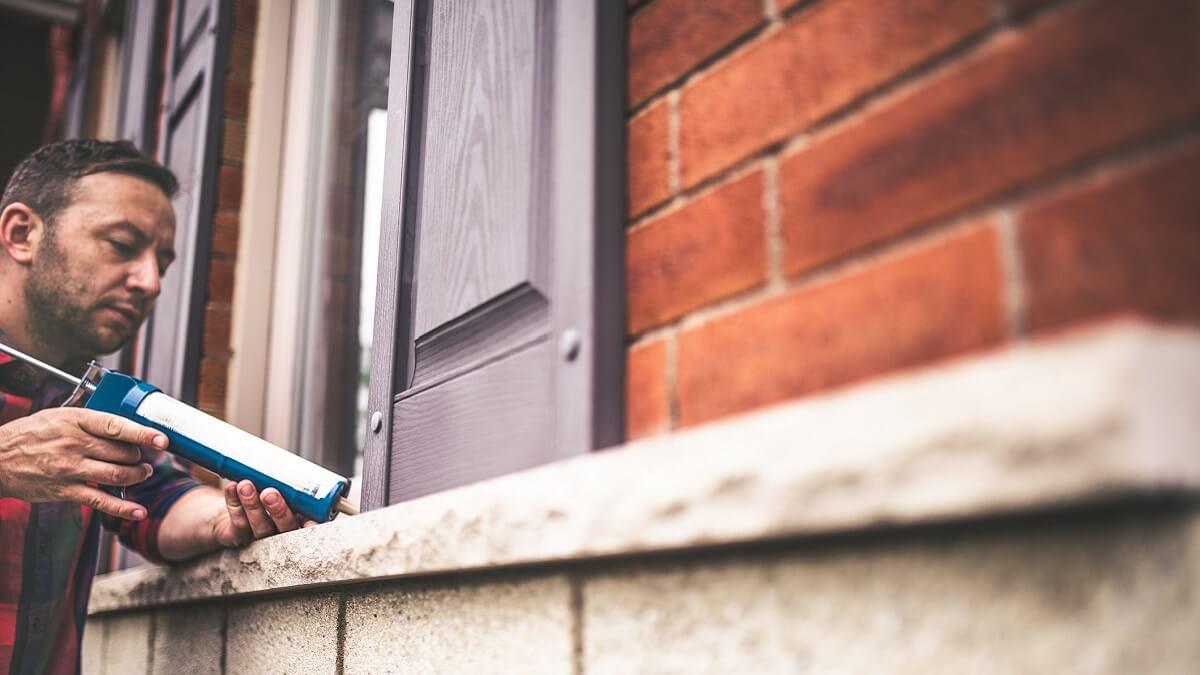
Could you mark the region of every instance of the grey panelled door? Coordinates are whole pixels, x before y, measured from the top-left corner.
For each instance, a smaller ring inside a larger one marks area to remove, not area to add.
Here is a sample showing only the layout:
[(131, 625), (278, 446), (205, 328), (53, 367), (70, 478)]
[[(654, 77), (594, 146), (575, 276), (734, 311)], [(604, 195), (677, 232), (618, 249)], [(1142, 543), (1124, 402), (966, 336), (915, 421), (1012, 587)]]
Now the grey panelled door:
[(180, 191), (174, 202), (176, 217), (176, 261), (163, 280), (161, 293), (146, 330), (143, 375), (149, 381), (177, 397), (194, 403), (204, 295), (207, 276), (206, 264), (209, 233), (214, 206), (222, 89), (213, 82), (223, 77), (229, 30), (229, 3), (218, 0), (176, 0), (168, 44), (165, 107), (160, 130), (159, 159), (179, 177)]
[[(130, 141), (145, 154), (153, 157), (155, 150), (160, 93), (162, 43), (167, 5), (166, 0), (145, 0), (126, 4), (121, 49), (121, 90), (117, 121), (118, 137)], [(99, 358), (100, 362), (107, 367), (122, 370), (131, 370), (132, 345), (127, 345), (119, 351)]]
[(148, 153), (153, 151), (156, 135), (155, 124), (157, 120), (159, 88), (155, 85), (159, 80), (159, 69), (161, 57), (162, 18), (166, 10), (166, 0), (144, 0), (127, 4), (123, 35), (121, 97), (119, 102), (118, 125), (119, 138), (129, 140), (142, 151)]
[(613, 2), (506, 0), (467, 2), (436, 0), (396, 3), (384, 211), (371, 404), (384, 423), (369, 443), (363, 500), (370, 508), (498, 475), (619, 441), (621, 430), (622, 317), (621, 174), (622, 166), (621, 5)]

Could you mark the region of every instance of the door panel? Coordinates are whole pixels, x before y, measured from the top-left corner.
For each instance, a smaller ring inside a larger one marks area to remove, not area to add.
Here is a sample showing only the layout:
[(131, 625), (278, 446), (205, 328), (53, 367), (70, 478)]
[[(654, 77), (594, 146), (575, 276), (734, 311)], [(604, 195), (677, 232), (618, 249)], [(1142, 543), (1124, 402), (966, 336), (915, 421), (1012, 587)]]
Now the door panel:
[(213, 5), (212, 0), (178, 0), (177, 14), (179, 18), (177, 35), (179, 48), (178, 53), (182, 54), (190, 51), (195, 40), (199, 39), (201, 32), (210, 27), (211, 21), (211, 14), (217, 9)]
[(162, 28), (165, 5), (164, 0), (147, 0), (126, 5), (125, 38), (122, 54), (122, 82), (118, 118), (118, 136), (130, 141), (145, 153), (152, 153), (155, 146), (160, 77)]
[(180, 189), (173, 201), (176, 218), (176, 262), (163, 278), (162, 290), (147, 324), (142, 376), (170, 394), (190, 402), (195, 402), (203, 312), (206, 287), (209, 235), (215, 207), (217, 156), (219, 151), (222, 81), (227, 56), (229, 28), (228, 4), (217, 0), (187, 0), (177, 10), (169, 37), (165, 111), (160, 132), (159, 160), (173, 171), (179, 179)]
[(544, 339), (548, 336), (549, 309), (546, 297), (528, 284), (521, 284), (512, 290), (418, 338), (415, 345), (415, 371), (411, 387), (416, 388), (453, 376), (456, 371), (476, 366), (501, 354), (507, 354), (534, 341)]
[(620, 438), (623, 385), (623, 212), (624, 126), (623, 5), (605, 0), (495, 0), (479, 2), (397, 0), (392, 63), (379, 274), (369, 406), (374, 421), (368, 437), (364, 477), (364, 506), (374, 508), (585, 452)]
[(553, 357), (550, 341), (544, 339), (529, 347), (433, 387), (416, 388), (395, 404), (394, 417), (394, 436), (403, 440), (404, 451), (396, 456), (392, 464), (390, 484), (401, 487), (404, 498), (426, 494), (472, 482), (481, 478), (509, 473), (553, 460), (557, 455), (552, 445), (553, 429), (545, 424), (544, 413), (553, 409), (550, 379), (529, 377), (529, 373), (544, 372)]
[(414, 376), (409, 388), (398, 393), (394, 414), (397, 437), (405, 439), (403, 456), (394, 464), (390, 481), (398, 498), (407, 498), (553, 459), (554, 414), (548, 396), (554, 368), (549, 349), (552, 292), (548, 285), (548, 164), (544, 160), (550, 34), (543, 21), (552, 4), (527, 0), (502, 0), (480, 3), (434, 0), (429, 6), (423, 138), (418, 158), (421, 169), (415, 224), (417, 236), (413, 334)]
[(177, 216), (177, 228), (175, 241), (176, 261), (162, 278), (160, 295), (155, 305), (154, 318), (150, 325), (150, 345), (147, 351), (146, 378), (174, 396), (182, 395), (182, 358), (186, 351), (187, 328), (186, 323), (187, 313), (179, 311), (188, 301), (191, 280), (196, 268), (194, 225), (191, 221), (196, 211), (198, 192), (202, 189), (198, 158), (204, 147), (203, 106), (188, 104), (195, 101), (186, 100), (178, 116), (173, 116), (162, 150), (165, 163), (177, 176), (181, 188), (172, 202)]
[(538, 30), (544, 5), (527, 0), (468, 3), (444, 0), (433, 3), (430, 23), (425, 152), (422, 158), (423, 181), (418, 204), (421, 217), (415, 331), (417, 338), (525, 284), (545, 296), (546, 245), (545, 164), (537, 160), (539, 134), (534, 132), (535, 112), (545, 109), (544, 83), (538, 66), (547, 63), (546, 43), (550, 31)]

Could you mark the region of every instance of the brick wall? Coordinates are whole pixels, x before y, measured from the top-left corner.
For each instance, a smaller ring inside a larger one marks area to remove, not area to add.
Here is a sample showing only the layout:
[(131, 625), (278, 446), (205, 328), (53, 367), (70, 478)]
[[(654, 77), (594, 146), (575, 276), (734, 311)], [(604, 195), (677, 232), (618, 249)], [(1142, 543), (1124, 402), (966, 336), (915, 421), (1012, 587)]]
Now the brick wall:
[(224, 418), (227, 379), (231, 348), (231, 312), (240, 223), (239, 218), (243, 184), (243, 167), (256, 22), (258, 11), (257, 0), (236, 0), (233, 4), (233, 32), (225, 77), (216, 211), (213, 222), (206, 297), (197, 403), (199, 408), (212, 415)]
[(653, 0), (629, 4), (628, 434), (637, 437), (698, 423), (885, 373), (999, 346), (1111, 314), (1132, 311), (1171, 321), (1200, 321), (1200, 196), (1192, 186), (1200, 172), (1200, 68), (1196, 53), (1200, 5), (1190, 0), (914, 0), (882, 3), (875, 0), (713, 0)]

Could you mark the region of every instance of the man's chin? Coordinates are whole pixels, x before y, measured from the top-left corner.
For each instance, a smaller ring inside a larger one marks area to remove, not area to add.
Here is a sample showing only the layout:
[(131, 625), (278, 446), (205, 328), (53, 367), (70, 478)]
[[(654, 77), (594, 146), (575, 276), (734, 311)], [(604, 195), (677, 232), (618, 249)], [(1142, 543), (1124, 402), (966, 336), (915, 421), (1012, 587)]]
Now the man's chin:
[(127, 343), (132, 336), (133, 332), (119, 329), (109, 326), (102, 326), (93, 333), (89, 346), (93, 352), (92, 356), (98, 356), (110, 354), (117, 351)]

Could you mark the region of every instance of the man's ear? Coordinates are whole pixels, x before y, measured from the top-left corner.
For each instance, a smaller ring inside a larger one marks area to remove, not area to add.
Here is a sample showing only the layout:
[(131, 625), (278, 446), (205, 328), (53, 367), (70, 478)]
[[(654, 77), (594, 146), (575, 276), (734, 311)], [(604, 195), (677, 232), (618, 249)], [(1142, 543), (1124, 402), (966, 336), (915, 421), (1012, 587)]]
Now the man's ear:
[(14, 202), (5, 207), (0, 214), (0, 245), (11, 259), (21, 265), (27, 265), (31, 263), (40, 241), (44, 234), (45, 225), (43, 219), (31, 208), (22, 202)]

